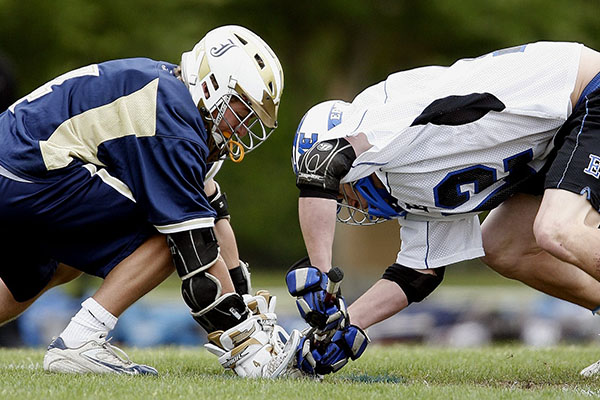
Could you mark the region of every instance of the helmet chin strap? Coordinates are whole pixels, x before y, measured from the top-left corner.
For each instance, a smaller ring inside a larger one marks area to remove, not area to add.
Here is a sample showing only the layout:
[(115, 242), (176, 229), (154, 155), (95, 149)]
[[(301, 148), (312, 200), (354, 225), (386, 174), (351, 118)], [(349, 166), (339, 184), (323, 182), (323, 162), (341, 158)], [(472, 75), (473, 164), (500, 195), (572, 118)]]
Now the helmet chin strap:
[[(229, 157), (233, 162), (237, 163), (241, 162), (244, 158), (245, 154), (245, 150), (243, 146), (243, 145), (238, 142), (233, 140), (229, 140), (227, 144), (229, 149)], [(236, 158), (235, 154), (234, 149), (236, 146), (239, 150), (239, 154)]]
[(213, 123), (213, 126), (211, 130), (211, 134), (213, 138), (216, 145), (222, 148), (225, 141), (225, 139), (223, 136), (219, 131), (216, 123)]
[(205, 111), (203, 113), (201, 109), (202, 116), (206, 123), (210, 126), (209, 144), (209, 161), (213, 162), (224, 158), (225, 139), (219, 129), (218, 126), (222, 119), (223, 119), (224, 113), (218, 112), (216, 118), (212, 115), (211, 110), (202, 109)]
[[(241, 162), (244, 158), (245, 154), (245, 150), (242, 144), (236, 140), (232, 139), (233, 135), (230, 131), (224, 131), (223, 130), (221, 140), (223, 137), (227, 139), (226, 146), (227, 144), (228, 154), (229, 158), (234, 162), (237, 163)], [(239, 152), (236, 152), (236, 147)]]
[[(222, 157), (225, 149), (227, 150), (228, 156), (233, 162), (238, 163), (244, 159), (245, 153), (245, 149), (242, 143), (234, 140), (234, 134), (229, 131), (220, 131), (219, 126), (224, 117), (226, 110), (230, 108), (229, 104), (233, 96), (233, 87), (231, 92), (225, 96), (220, 105), (216, 107), (217, 113), (216, 117), (214, 119), (211, 114), (209, 114), (212, 123), (211, 134), (214, 140), (214, 143)], [(232, 84), (230, 81), (230, 87), (235, 85), (235, 79)]]
[(218, 124), (223, 116), (219, 114), (217, 119), (212, 121), (212, 130), (211, 128), (212, 143), (215, 149), (214, 152), (218, 154), (219, 159), (225, 154), (222, 154), (224, 149), (227, 149), (228, 156), (233, 162), (238, 163), (244, 159), (245, 155), (245, 149), (243, 145), (237, 141), (232, 139), (233, 134), (227, 131), (221, 132), (218, 129)]

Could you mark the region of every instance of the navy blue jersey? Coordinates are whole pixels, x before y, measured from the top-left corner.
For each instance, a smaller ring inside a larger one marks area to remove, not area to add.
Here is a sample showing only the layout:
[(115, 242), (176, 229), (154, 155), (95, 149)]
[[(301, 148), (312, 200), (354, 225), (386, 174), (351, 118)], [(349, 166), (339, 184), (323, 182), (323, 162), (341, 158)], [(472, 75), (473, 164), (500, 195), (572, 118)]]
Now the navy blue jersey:
[(64, 177), (84, 168), (136, 204), (149, 223), (163, 233), (169, 233), (213, 225), (214, 211), (209, 204), (203, 189), (207, 168), (206, 159), (208, 154), (207, 135), (201, 116), (184, 84), (174, 74), (175, 65), (142, 58), (111, 61), (83, 67), (65, 74), (49, 82), (14, 104), (0, 116), (0, 174), (23, 183), (68, 182)]

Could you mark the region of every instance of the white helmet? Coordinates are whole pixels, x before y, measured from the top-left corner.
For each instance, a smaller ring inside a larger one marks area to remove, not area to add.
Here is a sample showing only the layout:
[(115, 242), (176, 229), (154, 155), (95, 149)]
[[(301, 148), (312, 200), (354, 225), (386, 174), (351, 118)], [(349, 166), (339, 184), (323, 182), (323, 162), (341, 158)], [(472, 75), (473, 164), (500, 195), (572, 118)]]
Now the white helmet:
[[(292, 167), (296, 176), (302, 162), (310, 161), (300, 157), (316, 143), (331, 139), (340, 137), (340, 132), (333, 129), (343, 122), (351, 119), (355, 106), (341, 100), (330, 100), (318, 104), (309, 109), (302, 119), (295, 134), (292, 152)], [(338, 201), (337, 216), (338, 222), (354, 225), (370, 225), (387, 221), (392, 210), (383, 198), (385, 194), (380, 192), (381, 189), (375, 188), (370, 177), (365, 177), (342, 187), (341, 196)], [(360, 199), (363, 206), (359, 208), (351, 205), (357, 203), (349, 201), (349, 199)]]
[[(191, 51), (182, 54), (181, 65), (182, 80), (188, 88), (194, 101), (208, 122), (213, 137), (222, 156), (228, 153), (233, 161), (241, 161), (245, 153), (259, 146), (270, 135), (277, 125), (277, 115), (284, 84), (283, 70), (277, 57), (268, 45), (258, 36), (246, 28), (231, 25), (220, 27), (210, 31)], [(235, 125), (228, 121), (229, 129), (223, 132), (219, 128), (219, 124), (228, 108), (237, 117)], [(245, 116), (237, 114), (230, 106), (232, 98), (238, 99), (248, 107), (249, 114)], [(248, 134), (239, 136), (237, 130), (241, 129)]]
[(309, 109), (303, 117), (298, 126), (294, 139), (292, 151), (292, 167), (295, 173), (297, 173), (300, 156), (313, 146), (318, 141), (327, 140), (333, 138), (331, 130), (342, 122), (345, 113), (349, 113), (352, 108), (352, 104), (339, 100), (330, 100), (318, 104)]

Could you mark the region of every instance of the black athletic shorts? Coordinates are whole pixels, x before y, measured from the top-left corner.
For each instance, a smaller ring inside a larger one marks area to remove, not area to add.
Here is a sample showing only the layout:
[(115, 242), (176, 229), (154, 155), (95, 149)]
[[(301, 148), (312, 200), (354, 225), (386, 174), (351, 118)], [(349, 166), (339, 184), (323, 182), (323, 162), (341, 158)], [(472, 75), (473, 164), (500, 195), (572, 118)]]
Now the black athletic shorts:
[[(552, 162), (546, 175), (544, 187), (562, 189), (579, 194), (585, 195), (595, 209), (600, 211), (600, 88), (596, 87), (594, 91), (586, 95), (585, 91), (575, 110), (558, 132), (555, 141), (555, 145), (558, 150), (555, 158)], [(595, 79), (600, 85), (600, 74)]]

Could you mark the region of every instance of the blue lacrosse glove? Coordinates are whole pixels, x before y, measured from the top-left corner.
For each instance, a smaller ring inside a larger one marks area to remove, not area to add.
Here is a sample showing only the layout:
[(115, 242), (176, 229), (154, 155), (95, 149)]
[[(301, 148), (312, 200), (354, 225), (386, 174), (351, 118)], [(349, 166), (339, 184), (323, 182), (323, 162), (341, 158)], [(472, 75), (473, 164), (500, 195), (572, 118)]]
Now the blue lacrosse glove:
[(337, 371), (347, 364), (350, 359), (355, 360), (363, 354), (370, 340), (365, 332), (355, 325), (351, 325), (341, 330), (336, 331), (329, 343), (325, 343), (312, 341), (310, 337), (303, 338), (297, 350), (297, 367), (308, 374), (313, 374), (324, 375)]
[(296, 297), (296, 303), (301, 316), (308, 324), (322, 332), (331, 331), (343, 327), (347, 318), (346, 304), (344, 299), (339, 292), (333, 297), (327, 295), (326, 289), (328, 280), (328, 276), (315, 267), (308, 265), (299, 268), (291, 269), (286, 276), (286, 283), (290, 294)]
[(311, 351), (312, 342), (312, 338), (304, 336), (301, 340), (298, 346), (296, 351), (297, 359), (297, 367), (304, 372), (311, 375), (316, 375), (315, 369), (316, 365), (316, 362)]

